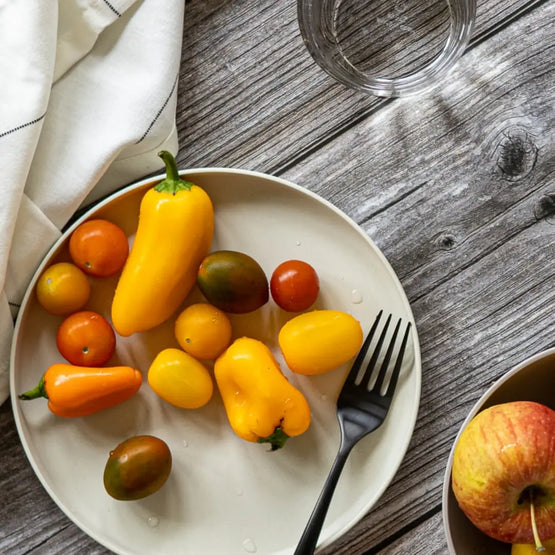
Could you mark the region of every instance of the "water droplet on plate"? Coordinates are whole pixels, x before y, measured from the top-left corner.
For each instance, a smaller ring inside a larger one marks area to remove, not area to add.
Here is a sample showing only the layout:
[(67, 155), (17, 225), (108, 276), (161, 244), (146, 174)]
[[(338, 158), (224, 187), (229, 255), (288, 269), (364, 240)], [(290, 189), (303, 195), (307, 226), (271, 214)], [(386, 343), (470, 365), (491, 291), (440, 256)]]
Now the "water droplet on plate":
[(188, 447), (188, 445), (189, 445), (187, 440), (183, 440), (182, 445), (183, 443), (183, 447)]
[(236, 493), (237, 496), (243, 496), (243, 492), (244, 493), (242, 489), (241, 488), (237, 488), (235, 493)]
[(243, 541), (243, 547), (247, 553), (254, 553), (258, 550), (255, 544), (252, 539), (248, 538)]
[(149, 516), (147, 520), (148, 525), (153, 528), (158, 526), (159, 524), (159, 518), (155, 516)]
[(356, 304), (360, 304), (362, 302), (363, 298), (361, 292), (357, 289), (353, 289), (351, 293), (351, 297), (352, 303)]
[(294, 243), (296, 243), (296, 246), (301, 246), (302, 243), (300, 243), (302, 242), (298, 240)]

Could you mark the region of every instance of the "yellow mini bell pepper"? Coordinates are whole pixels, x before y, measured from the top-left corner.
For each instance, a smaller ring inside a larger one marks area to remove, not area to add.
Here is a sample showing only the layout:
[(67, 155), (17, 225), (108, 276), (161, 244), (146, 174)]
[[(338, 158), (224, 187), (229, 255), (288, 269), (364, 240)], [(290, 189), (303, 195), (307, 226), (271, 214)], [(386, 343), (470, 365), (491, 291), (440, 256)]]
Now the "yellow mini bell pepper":
[(169, 152), (163, 151), (158, 154), (165, 162), (167, 175), (165, 179), (147, 191), (141, 202), (137, 232), (128, 257), (118, 282), (113, 301), (111, 313), (113, 326), (120, 335), (126, 336), (153, 328), (168, 319), (182, 303), (196, 282), (198, 267), (209, 251), (213, 235), (214, 225), (213, 205), (208, 195), (202, 188), (180, 178), (174, 158)]
[(298, 315), (286, 322), (281, 329), (278, 336), (278, 341), (286, 363), (290, 370), (298, 374), (309, 375), (316, 375), (331, 371), (343, 365), (356, 355), (363, 343), (363, 333), (360, 323), (350, 314), (336, 310), (315, 310)]
[(238, 339), (216, 360), (214, 370), (217, 383), (231, 427), (238, 436), (250, 442), (270, 443), (273, 451), (283, 447), (288, 438), (300, 435), (308, 429), (310, 422), (310, 408), (303, 394), (291, 384), (282, 373), (279, 365), (268, 347), (258, 340), (244, 337)]

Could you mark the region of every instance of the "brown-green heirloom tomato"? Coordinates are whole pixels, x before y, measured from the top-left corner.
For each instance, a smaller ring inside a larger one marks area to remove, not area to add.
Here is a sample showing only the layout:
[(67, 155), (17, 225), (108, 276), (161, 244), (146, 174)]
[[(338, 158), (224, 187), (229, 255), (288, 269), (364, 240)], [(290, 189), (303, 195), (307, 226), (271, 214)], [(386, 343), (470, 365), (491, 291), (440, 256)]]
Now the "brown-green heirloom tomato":
[(257, 261), (245, 253), (234, 251), (223, 250), (210, 253), (203, 261), (198, 269), (197, 281), (199, 288), (208, 301), (219, 309), (229, 313), (245, 313), (253, 311), (264, 305), (269, 299), (269, 283), (264, 271)]
[(162, 440), (156, 437), (147, 435), (142, 435), (129, 438), (118, 445), (110, 454), (104, 470), (104, 485), (108, 494), (118, 500), (136, 500), (149, 496), (157, 491), (163, 486), (170, 474), (172, 463), (171, 453), (167, 444)]

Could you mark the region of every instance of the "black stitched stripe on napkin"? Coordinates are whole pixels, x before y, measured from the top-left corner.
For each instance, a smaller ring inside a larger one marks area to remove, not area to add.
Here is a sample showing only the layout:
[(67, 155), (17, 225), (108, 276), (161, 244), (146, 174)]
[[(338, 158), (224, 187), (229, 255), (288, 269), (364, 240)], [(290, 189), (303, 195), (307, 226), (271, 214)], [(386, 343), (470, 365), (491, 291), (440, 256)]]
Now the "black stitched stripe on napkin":
[(117, 10), (116, 9), (108, 0), (104, 0), (104, 3), (119, 17), (121, 17), (121, 13)]
[(173, 85), (169, 94), (164, 102), (162, 106), (158, 111), (154, 118), (151, 122), (142, 136), (137, 140), (135, 144), (142, 142), (148, 134), (163, 111), (168, 103), (177, 85), (178, 81), (179, 73), (175, 79)]
[(45, 117), (46, 113), (46, 111), (44, 114), (37, 118), (28, 122), (15, 127), (6, 131), (0, 133), (0, 138), (15, 132), (39, 122), (40, 121)]

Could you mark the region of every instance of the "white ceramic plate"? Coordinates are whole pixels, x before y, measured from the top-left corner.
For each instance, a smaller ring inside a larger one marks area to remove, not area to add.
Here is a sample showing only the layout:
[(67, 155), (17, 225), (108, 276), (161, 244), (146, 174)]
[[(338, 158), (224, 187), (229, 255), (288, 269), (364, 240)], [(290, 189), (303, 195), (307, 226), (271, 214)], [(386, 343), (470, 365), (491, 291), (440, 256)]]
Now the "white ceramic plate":
[[(180, 410), (157, 398), (146, 383), (146, 372), (156, 353), (164, 347), (177, 346), (173, 337), (173, 319), (151, 331), (118, 340), (118, 350), (111, 363), (121, 362), (141, 368), (145, 381), (137, 396), (121, 405), (82, 419), (62, 419), (50, 413), (44, 399), (21, 403), (16, 395), (34, 386), (49, 364), (63, 360), (56, 349), (55, 332), (62, 319), (46, 313), (35, 300), (34, 287), (40, 273), (55, 260), (67, 259), (67, 239), (74, 228), (86, 218), (103, 217), (118, 223), (132, 238), (137, 224), (139, 201), (153, 179), (137, 183), (102, 202), (77, 221), (55, 245), (38, 270), (24, 299), (16, 326), (11, 363), (11, 390), (16, 423), (28, 458), (46, 490), (69, 518), (94, 539), (116, 553), (153, 554), (197, 553), (229, 555), (292, 553), (315, 503), (339, 446), (339, 430), (335, 415), (335, 403), (348, 367), (315, 377), (291, 376), (280, 355), (276, 340), (279, 327), (289, 317), (270, 300), (262, 309), (248, 315), (232, 316), (235, 336), (248, 335), (261, 339), (272, 348), (290, 381), (305, 393), (313, 412), (310, 429), (277, 452), (267, 452), (267, 447), (241, 440), (231, 431), (217, 391), (208, 405), (195, 411)], [(381, 252), (351, 220), (324, 200), (294, 184), (258, 173), (223, 169), (204, 169), (181, 172), (190, 180), (205, 188), (213, 200), (216, 218), (212, 250), (225, 248), (246, 252), (259, 261), (269, 277), (280, 261), (293, 258), (303, 259), (315, 267), (321, 279), (321, 294), (316, 307), (340, 309), (354, 314), (366, 333), (380, 308), (412, 321), (410, 306), (397, 277)], [(393, 477), (407, 449), (417, 415), (420, 396), (421, 367), (418, 339), (414, 325), (411, 343), (391, 411), (384, 425), (354, 448), (341, 477), (320, 538), (320, 545), (327, 545), (353, 526), (376, 502)], [(152, 434), (166, 440), (173, 454), (173, 470), (162, 490), (140, 501), (119, 502), (106, 495), (101, 478), (110, 450), (123, 440), (137, 434)], [(93, 293), (87, 307), (108, 316), (116, 278), (92, 279)], [(195, 290), (185, 304), (203, 298)]]

